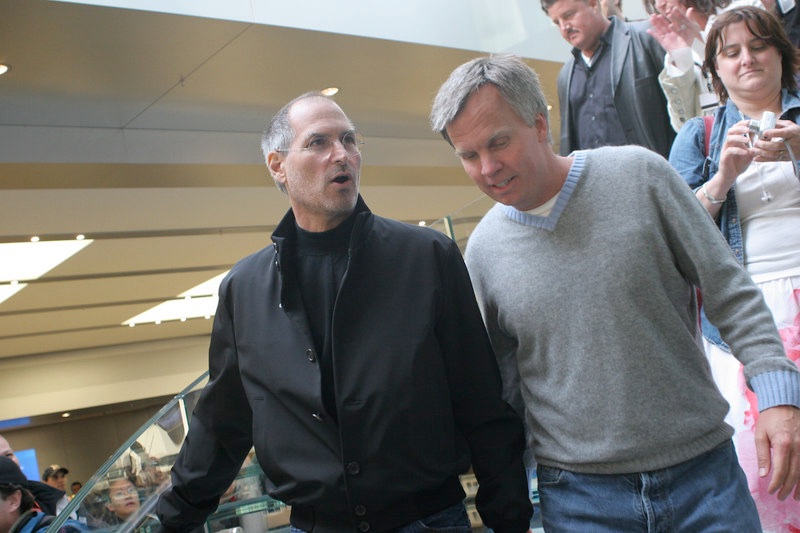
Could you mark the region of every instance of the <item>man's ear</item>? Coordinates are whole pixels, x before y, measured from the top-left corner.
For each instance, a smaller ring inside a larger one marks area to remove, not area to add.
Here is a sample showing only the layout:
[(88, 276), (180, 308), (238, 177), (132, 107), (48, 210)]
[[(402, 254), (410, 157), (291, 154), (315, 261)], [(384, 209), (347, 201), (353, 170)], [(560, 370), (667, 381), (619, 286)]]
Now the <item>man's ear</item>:
[(8, 508), (10, 512), (18, 511), (21, 505), (22, 495), (22, 490), (18, 489), (4, 499), (8, 504)]
[(284, 156), (280, 153), (275, 151), (270, 151), (267, 156), (267, 166), (273, 179), (276, 183), (285, 184), (285, 173), (283, 169)]
[(541, 142), (546, 142), (548, 137), (548, 132), (549, 124), (548, 126), (546, 115), (541, 113), (536, 116), (534, 126), (536, 129), (537, 135), (537, 139)]

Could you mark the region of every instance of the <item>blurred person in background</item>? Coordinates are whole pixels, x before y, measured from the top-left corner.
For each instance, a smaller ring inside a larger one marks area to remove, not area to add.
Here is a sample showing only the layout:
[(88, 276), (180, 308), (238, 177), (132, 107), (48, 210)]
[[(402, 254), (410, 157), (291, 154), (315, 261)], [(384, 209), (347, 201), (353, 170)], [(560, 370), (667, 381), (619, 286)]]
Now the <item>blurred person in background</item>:
[[(18, 464), (6, 455), (0, 455), (0, 533), (38, 533), (46, 531), (55, 517), (40, 511), (35, 499), (28, 489), (29, 482), (21, 471)], [(78, 521), (67, 520), (60, 530), (61, 533), (86, 531), (86, 527)]]
[[(34, 496), (38, 505), (46, 514), (55, 515), (59, 514), (69, 503), (69, 499), (66, 495), (65, 491), (52, 486), (43, 482), (33, 480), (29, 480), (28, 489)], [(19, 461), (10, 443), (0, 434), (0, 456), (4, 456), (12, 460), (19, 466)]]
[(559, 73), (557, 82), (561, 129), (560, 155), (567, 155), (576, 150), (618, 145), (641, 145), (666, 157), (669, 152), (675, 133), (670, 125), (665, 96), (658, 83), (658, 75), (663, 67), (664, 48), (647, 32), (648, 21), (628, 23), (616, 16), (606, 17), (601, 10), (599, 0), (541, 0), (541, 8), (558, 28), (561, 35), (573, 47), (571, 54)]
[(110, 525), (118, 524), (124, 522), (140, 509), (140, 502), (138, 489), (130, 479), (124, 477), (115, 479), (109, 480), (106, 491), (106, 508), (108, 512), (108, 518), (107, 523)]
[(622, 11), (622, 0), (600, 0), (600, 4), (601, 10), (603, 14), (606, 18), (614, 16), (622, 20), (627, 20)]
[(43, 472), (42, 477), (43, 482), (53, 487), (66, 493), (67, 475), (70, 471), (68, 469), (56, 464), (48, 466)]

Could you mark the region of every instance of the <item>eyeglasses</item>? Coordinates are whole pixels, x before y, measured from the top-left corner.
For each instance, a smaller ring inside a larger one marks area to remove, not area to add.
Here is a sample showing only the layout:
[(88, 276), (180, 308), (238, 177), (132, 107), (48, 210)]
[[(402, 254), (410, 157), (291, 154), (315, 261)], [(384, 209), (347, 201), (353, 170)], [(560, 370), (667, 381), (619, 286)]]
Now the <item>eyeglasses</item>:
[(112, 500), (117, 500), (124, 499), (132, 495), (136, 495), (139, 493), (135, 487), (129, 487), (125, 489), (116, 490), (109, 495)]
[[(328, 157), (332, 152), (337, 140), (327, 135), (314, 135), (303, 148), (286, 148), (275, 150), (279, 152), (306, 151), (320, 157)], [(354, 132), (345, 132), (339, 137), (338, 141), (349, 155), (359, 155), (364, 144), (364, 140), (362, 136)]]

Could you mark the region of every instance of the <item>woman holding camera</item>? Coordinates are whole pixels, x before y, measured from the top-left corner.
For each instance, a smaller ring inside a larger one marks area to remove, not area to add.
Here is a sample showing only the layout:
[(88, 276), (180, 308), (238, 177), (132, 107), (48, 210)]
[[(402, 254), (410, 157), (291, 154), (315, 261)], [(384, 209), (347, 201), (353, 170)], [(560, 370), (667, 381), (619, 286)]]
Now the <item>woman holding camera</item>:
[[(691, 119), (680, 131), (671, 150), (670, 161), (691, 187), (717, 223), (735, 254), (761, 289), (781, 334), (789, 358), (800, 364), (800, 185), (796, 157), (800, 152), (800, 97), (795, 76), (800, 65), (800, 54), (790, 41), (780, 21), (762, 8), (742, 7), (721, 14), (713, 24), (708, 34), (703, 67), (709, 72), (721, 104), (713, 116), (713, 125), (702, 117)], [(716, 381), (731, 405), (728, 421), (737, 431), (735, 439), (737, 450), (759, 510), (764, 531), (797, 531), (800, 526), (800, 494), (769, 494), (770, 474), (760, 477), (755, 451), (753, 428), (758, 414), (755, 397), (746, 387), (740, 364), (727, 353), (728, 347), (721, 340), (719, 334), (702, 312), (704, 342)], [(800, 424), (800, 410), (795, 410), (795, 419), (786, 423)]]

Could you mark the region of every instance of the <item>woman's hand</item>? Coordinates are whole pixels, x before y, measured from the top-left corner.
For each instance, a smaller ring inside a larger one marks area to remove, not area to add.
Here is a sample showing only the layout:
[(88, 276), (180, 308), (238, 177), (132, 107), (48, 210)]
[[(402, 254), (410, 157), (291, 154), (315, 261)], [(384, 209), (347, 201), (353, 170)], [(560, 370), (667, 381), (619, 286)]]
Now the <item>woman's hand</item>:
[(753, 159), (750, 143), (749, 130), (749, 120), (743, 120), (733, 125), (728, 131), (720, 153), (717, 173), (696, 191), (696, 196), (715, 219), (719, 213), (721, 206), (739, 175), (748, 168)]
[(750, 148), (749, 124), (749, 120), (744, 120), (735, 124), (728, 130), (726, 138), (721, 150), (718, 171), (715, 177), (720, 179), (726, 191), (732, 187), (737, 177), (746, 170), (754, 158), (754, 151)]
[(755, 161), (762, 162), (789, 161), (791, 155), (787, 148), (786, 143), (791, 147), (791, 151), (796, 157), (800, 152), (800, 126), (789, 120), (777, 120), (775, 128), (764, 131), (762, 136), (758, 140), (753, 143), (752, 151)]

